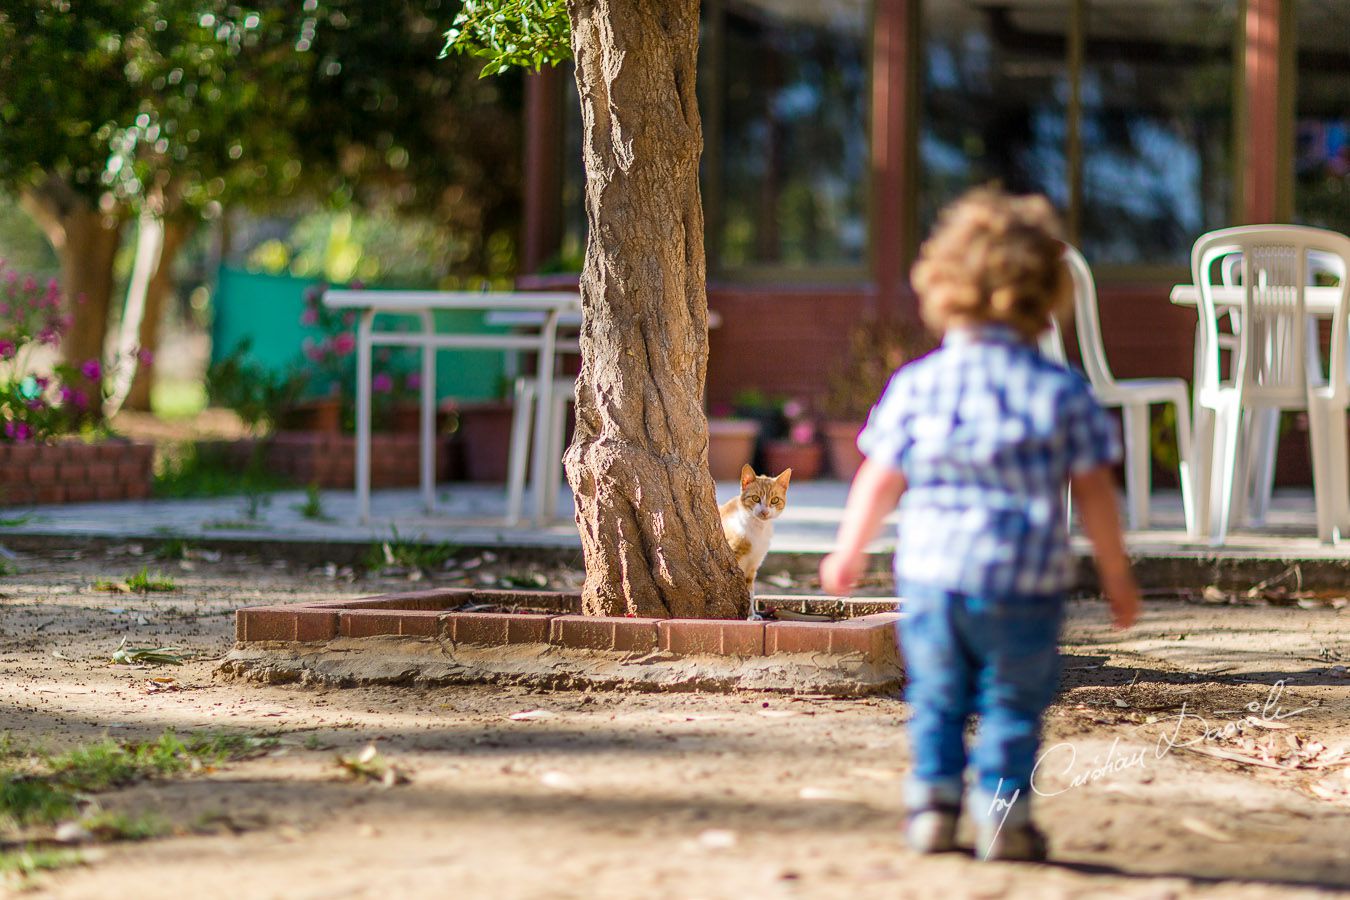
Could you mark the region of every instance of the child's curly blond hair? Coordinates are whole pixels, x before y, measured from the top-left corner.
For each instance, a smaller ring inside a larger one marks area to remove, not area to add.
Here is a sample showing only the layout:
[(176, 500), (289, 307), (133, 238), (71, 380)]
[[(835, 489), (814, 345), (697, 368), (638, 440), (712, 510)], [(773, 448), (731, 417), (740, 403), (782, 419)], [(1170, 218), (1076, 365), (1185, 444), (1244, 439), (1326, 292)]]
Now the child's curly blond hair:
[(1050, 316), (1066, 306), (1071, 296), (1071, 277), (1063, 260), (1062, 232), (1059, 219), (1049, 201), (1044, 196), (1012, 196), (995, 187), (981, 187), (968, 192), (941, 211), (936, 228), (922, 246), (910, 278), (920, 298), (920, 314), (928, 327), (941, 334), (950, 327), (993, 322), (1009, 325), (1030, 341), (1047, 328)]

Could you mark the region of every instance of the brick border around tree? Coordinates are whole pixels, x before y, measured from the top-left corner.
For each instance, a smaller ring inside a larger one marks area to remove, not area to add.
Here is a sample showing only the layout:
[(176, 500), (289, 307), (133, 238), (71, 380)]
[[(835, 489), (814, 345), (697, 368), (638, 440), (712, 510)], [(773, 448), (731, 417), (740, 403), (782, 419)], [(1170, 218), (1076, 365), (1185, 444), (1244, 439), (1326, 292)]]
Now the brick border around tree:
[(154, 449), (152, 444), (110, 440), (96, 443), (67, 441), (50, 444), (0, 444), (0, 506), (16, 506), (147, 499), (151, 495)]
[[(880, 613), (834, 622), (766, 621), (589, 617), (578, 615), (580, 596), (576, 593), (495, 591), (460, 588), (278, 606), (245, 608), (236, 611), (236, 640), (240, 645), (262, 642), (322, 642), (337, 638), (396, 636), (439, 639), (458, 644), (497, 646), (520, 644), (548, 644), (562, 648), (637, 653), (658, 651), (675, 655), (755, 657), (800, 653), (823, 654), (861, 654), (869, 663), (899, 663), (895, 626), (900, 613)], [(526, 613), (459, 612), (453, 610), (467, 605), (522, 606), (541, 611)]]

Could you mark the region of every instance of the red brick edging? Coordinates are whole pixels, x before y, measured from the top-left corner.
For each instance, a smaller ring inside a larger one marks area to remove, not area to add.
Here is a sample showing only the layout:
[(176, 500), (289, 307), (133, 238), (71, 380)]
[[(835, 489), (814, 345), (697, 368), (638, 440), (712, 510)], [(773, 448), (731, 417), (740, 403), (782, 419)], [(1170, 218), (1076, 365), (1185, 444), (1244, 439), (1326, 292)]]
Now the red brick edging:
[[(235, 441), (206, 441), (198, 443), (198, 455), (215, 456), (227, 465), (242, 471), (256, 463), (264, 465), (267, 470), (302, 484), (315, 484), (322, 488), (351, 489), (354, 483), (355, 459), (355, 438), (351, 435), (324, 432), (280, 431), (265, 439), (248, 438)], [(417, 433), (377, 433), (372, 434), (371, 455), (372, 487), (410, 487), (420, 484), (420, 439)], [(449, 435), (436, 435), (436, 481), (449, 480), (454, 475), (451, 439)]]
[(111, 441), (95, 443), (65, 441), (52, 444), (0, 444), (0, 506), (73, 503), (149, 498), (151, 492), (154, 448), (152, 444)]
[[(753, 657), (797, 653), (858, 654), (877, 662), (897, 659), (895, 626), (899, 613), (882, 613), (836, 622), (800, 622), (592, 617), (573, 614), (579, 606), (578, 594), (445, 589), (358, 599), (239, 609), (236, 614), (236, 639), (240, 642), (320, 642), (340, 637), (401, 636), (444, 639), (459, 644), (486, 646), (545, 644), (567, 648), (627, 652), (666, 652), (677, 656), (698, 655)], [(451, 611), (470, 603), (557, 609), (557, 613), (496, 613)]]

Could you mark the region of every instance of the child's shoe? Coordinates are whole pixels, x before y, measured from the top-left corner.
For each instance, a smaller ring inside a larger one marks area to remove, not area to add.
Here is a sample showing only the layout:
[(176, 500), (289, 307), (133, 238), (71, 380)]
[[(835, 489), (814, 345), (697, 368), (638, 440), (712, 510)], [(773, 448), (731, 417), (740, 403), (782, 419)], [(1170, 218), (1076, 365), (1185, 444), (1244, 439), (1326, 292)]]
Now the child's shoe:
[(975, 850), (978, 858), (986, 860), (1021, 861), (1044, 861), (1047, 857), (1048, 849), (1045, 837), (1033, 824), (1005, 825), (1000, 829), (996, 823), (985, 823), (978, 831)]
[(949, 852), (957, 848), (955, 840), (959, 810), (951, 807), (927, 807), (912, 812), (908, 815), (905, 831), (906, 842), (916, 853), (927, 854)]

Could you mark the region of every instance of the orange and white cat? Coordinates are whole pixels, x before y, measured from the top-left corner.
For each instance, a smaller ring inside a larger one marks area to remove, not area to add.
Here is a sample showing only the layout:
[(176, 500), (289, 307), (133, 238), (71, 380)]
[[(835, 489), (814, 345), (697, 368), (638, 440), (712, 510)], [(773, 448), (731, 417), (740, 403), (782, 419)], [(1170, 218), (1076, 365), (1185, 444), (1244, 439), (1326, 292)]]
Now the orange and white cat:
[[(753, 597), (756, 574), (768, 551), (773, 529), (773, 522), (785, 509), (787, 491), (792, 470), (787, 469), (777, 476), (757, 475), (749, 464), (741, 469), (741, 490), (739, 495), (718, 507), (724, 532)], [(752, 618), (754, 615), (754, 606), (752, 601)]]

